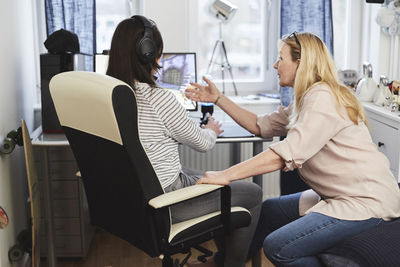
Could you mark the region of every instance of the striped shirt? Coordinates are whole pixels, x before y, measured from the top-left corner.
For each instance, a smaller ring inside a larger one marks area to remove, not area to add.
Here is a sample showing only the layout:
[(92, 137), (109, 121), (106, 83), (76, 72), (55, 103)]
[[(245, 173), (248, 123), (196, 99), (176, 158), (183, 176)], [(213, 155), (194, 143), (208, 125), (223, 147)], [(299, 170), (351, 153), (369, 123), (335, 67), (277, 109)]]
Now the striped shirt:
[(149, 159), (160, 181), (162, 187), (165, 188), (173, 183), (178, 177), (182, 168), (179, 157), (178, 148), (179, 143), (187, 145), (196, 150), (202, 152), (209, 150), (215, 145), (216, 139), (216, 135), (214, 131), (210, 129), (202, 129), (195, 121), (188, 117), (187, 112), (172, 93), (165, 89), (161, 88), (154, 88), (145, 83), (135, 83), (135, 93), (137, 98), (139, 129), (140, 138)]

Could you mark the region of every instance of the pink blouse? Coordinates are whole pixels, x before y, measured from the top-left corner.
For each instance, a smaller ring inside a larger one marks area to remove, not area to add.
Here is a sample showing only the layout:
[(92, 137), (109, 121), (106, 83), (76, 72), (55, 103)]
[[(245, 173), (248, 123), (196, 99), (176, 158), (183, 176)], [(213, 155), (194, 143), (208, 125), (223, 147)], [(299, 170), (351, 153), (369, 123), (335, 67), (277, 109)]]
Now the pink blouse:
[(269, 137), (283, 135), (288, 136), (283, 140), (270, 146), (285, 162), (284, 172), (297, 168), (304, 181), (308, 184), (313, 191), (303, 194), (300, 202), (300, 216), (312, 212), (318, 212), (336, 218), (348, 220), (363, 220), (373, 217), (388, 220), (400, 217), (400, 191), (396, 181), (389, 167), (389, 162), (372, 141), (368, 128), (362, 121), (357, 126), (351, 121), (343, 106), (338, 113), (336, 98), (326, 84), (320, 84), (311, 89), (304, 98), (304, 102), (298, 120), (290, 130), (286, 129), (291, 111), (291, 107), (280, 107), (278, 111), (271, 114), (258, 116), (257, 123), (261, 130), (261, 137)]

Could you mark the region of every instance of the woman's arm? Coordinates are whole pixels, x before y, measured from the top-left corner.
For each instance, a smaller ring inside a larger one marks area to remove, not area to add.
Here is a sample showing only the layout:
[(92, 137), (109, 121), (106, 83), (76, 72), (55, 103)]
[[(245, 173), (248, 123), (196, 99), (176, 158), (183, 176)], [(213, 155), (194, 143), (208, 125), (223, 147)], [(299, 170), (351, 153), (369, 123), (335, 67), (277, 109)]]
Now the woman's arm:
[(187, 97), (195, 101), (206, 102), (211, 102), (215, 104), (221, 108), (225, 112), (236, 122), (250, 132), (256, 135), (260, 135), (260, 129), (257, 124), (257, 115), (241, 107), (232, 101), (227, 97), (221, 93), (211, 81), (204, 77), (203, 76), (203, 80), (208, 84), (205, 86), (195, 83), (190, 84), (194, 87), (189, 87), (185, 92)]
[(269, 149), (247, 160), (222, 171), (216, 171), (206, 172), (204, 176), (198, 180), (197, 184), (206, 183), (211, 184), (215, 184), (226, 185), (235, 180), (247, 178), (253, 176), (272, 172), (280, 169), (284, 166), (284, 162), (282, 158), (272, 150)]

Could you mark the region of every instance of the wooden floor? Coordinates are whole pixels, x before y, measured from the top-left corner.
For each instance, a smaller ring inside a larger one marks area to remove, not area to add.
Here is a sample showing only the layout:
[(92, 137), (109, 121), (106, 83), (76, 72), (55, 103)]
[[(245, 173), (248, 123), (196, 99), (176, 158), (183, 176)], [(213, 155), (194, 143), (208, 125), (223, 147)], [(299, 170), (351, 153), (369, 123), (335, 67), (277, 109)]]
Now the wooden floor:
[[(141, 251), (128, 243), (112, 235), (98, 229), (93, 239), (90, 250), (86, 259), (85, 260), (79, 259), (58, 259), (58, 267), (161, 267), (161, 260), (157, 258), (151, 258)], [(272, 267), (275, 265), (271, 264), (262, 254), (262, 267)], [(210, 241), (203, 245), (211, 250), (215, 251), (214, 242)], [(186, 256), (182, 254), (177, 254), (176, 257), (182, 259)], [(42, 267), (48, 266), (44, 260), (41, 264)], [(251, 267), (251, 262), (247, 262), (246, 267)], [(193, 253), (195, 257), (197, 256), (194, 251)]]

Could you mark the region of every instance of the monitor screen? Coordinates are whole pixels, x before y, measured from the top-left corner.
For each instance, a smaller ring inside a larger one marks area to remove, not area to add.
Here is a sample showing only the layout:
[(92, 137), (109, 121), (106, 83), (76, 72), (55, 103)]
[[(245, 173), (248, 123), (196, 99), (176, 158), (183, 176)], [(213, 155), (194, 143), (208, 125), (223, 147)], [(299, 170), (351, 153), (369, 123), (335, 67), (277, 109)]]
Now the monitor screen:
[(191, 100), (185, 97), (184, 91), (190, 82), (196, 82), (196, 54), (189, 52), (187, 53), (163, 53), (159, 64), (162, 68), (158, 72), (156, 75), (157, 77), (157, 83), (160, 87), (164, 88), (169, 89), (173, 92), (178, 99), (180, 103), (184, 106), (186, 110), (193, 111), (197, 110), (197, 102)]
[[(159, 63), (162, 68), (158, 72), (156, 75), (157, 79), (156, 83), (160, 87), (171, 90), (186, 110), (191, 111), (197, 111), (197, 102), (191, 100), (185, 97), (184, 91), (190, 82), (196, 82), (196, 53), (163, 53), (163, 54)], [(108, 55), (102, 54), (95, 54), (95, 73), (106, 74), (108, 63)]]

